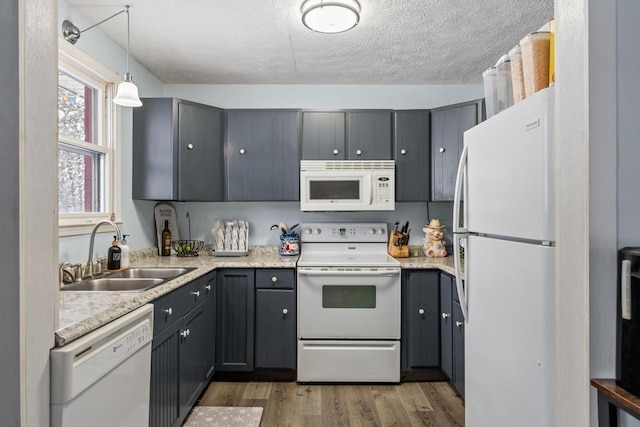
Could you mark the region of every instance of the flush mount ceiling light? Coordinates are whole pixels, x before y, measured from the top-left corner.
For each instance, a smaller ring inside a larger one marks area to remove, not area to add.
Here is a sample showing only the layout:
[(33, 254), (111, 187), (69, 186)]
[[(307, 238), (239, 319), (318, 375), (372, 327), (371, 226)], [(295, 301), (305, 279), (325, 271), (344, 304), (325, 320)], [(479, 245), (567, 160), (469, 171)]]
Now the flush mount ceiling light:
[(301, 6), (303, 24), (310, 29), (317, 32), (326, 33), (338, 33), (347, 31), (356, 26), (359, 22), (360, 5), (357, 0), (305, 0)]
[(83, 30), (79, 30), (74, 24), (67, 20), (62, 23), (62, 30), (65, 40), (72, 44), (76, 44), (82, 33), (99, 25), (123, 13), (127, 13), (127, 71), (124, 76), (124, 80), (118, 85), (116, 96), (114, 97), (113, 102), (118, 105), (130, 107), (138, 107), (143, 105), (139, 97), (137, 88), (133, 81), (132, 75), (129, 71), (129, 50), (130, 34), (129, 11), (128, 4), (124, 9), (97, 23)]

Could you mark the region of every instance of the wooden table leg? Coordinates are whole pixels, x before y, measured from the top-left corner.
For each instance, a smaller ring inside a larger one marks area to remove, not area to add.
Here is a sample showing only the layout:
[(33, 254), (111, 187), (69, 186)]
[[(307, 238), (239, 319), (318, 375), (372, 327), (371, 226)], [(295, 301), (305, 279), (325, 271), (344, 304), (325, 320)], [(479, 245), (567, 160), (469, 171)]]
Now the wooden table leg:
[(610, 401), (609, 397), (601, 392), (599, 390), (597, 394), (598, 398), (598, 423), (599, 427), (618, 427), (617, 407)]

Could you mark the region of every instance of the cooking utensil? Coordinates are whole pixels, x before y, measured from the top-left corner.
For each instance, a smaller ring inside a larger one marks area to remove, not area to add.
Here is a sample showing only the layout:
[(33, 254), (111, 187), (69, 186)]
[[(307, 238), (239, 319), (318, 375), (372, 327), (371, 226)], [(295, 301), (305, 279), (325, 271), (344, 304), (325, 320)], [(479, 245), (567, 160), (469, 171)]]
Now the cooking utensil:
[(280, 223), (279, 226), (280, 229), (283, 234), (288, 234), (289, 230), (288, 226), (284, 223)]
[(301, 224), (297, 223), (296, 224), (289, 228), (289, 233), (293, 233), (293, 230)]
[(276, 224), (275, 224), (271, 226), (270, 229), (270, 230), (274, 230), (279, 229), (279, 226)]
[(396, 221), (395, 224), (394, 230), (394, 234), (397, 234), (398, 231), (399, 221)]

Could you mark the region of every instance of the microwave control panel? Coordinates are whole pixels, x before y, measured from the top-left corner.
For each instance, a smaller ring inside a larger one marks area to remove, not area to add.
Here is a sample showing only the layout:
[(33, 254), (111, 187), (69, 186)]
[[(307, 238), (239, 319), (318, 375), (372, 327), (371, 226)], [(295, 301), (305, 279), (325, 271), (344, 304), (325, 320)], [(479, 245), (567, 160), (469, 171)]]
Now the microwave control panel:
[(385, 176), (378, 176), (373, 178), (375, 179), (374, 187), (374, 203), (389, 203), (393, 201), (394, 197), (393, 182), (389, 177)]

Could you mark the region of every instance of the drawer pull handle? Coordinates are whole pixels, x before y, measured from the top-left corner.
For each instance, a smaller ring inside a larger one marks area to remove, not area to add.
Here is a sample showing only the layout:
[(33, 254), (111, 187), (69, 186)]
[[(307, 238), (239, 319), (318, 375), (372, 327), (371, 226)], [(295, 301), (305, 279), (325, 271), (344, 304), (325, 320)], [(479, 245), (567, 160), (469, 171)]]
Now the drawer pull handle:
[(185, 338), (189, 336), (190, 335), (190, 331), (191, 330), (187, 329), (183, 331), (179, 334), (184, 338)]
[(338, 155), (339, 154), (339, 150), (338, 149), (334, 149), (333, 152), (334, 155)]
[(192, 291), (192, 293), (191, 291), (192, 295), (194, 295), (196, 298), (200, 296), (200, 291)]
[(401, 149), (401, 151), (400, 151), (402, 155), (406, 155), (407, 151), (406, 149)]
[(440, 147), (439, 150), (440, 153), (443, 153), (447, 150), (443, 147)]
[(425, 311), (424, 309), (420, 308), (418, 311), (419, 315), (424, 315)]
[(239, 151), (240, 154), (243, 155), (247, 152), (246, 151), (244, 148), (241, 148)]
[(283, 308), (282, 312), (284, 316), (285, 314), (285, 317), (288, 313), (288, 309), (287, 308)]
[(188, 143), (190, 144), (187, 144), (187, 149), (191, 150), (192, 148), (193, 150), (194, 146), (192, 143)]
[(362, 154), (362, 150), (358, 149), (357, 151), (356, 149), (356, 154), (357, 156), (361, 156)]
[(207, 284), (205, 287), (205, 288), (207, 291), (211, 291), (211, 287), (212, 288), (210, 284)]
[(444, 313), (443, 311), (442, 315), (442, 319), (446, 319), (445, 320), (451, 315), (448, 313)]
[(275, 276), (274, 275), (271, 279), (271, 281), (275, 283), (276, 282), (278, 281), (278, 278)]
[(163, 311), (167, 314), (166, 315), (168, 316), (172, 315), (173, 311), (172, 308), (168, 308)]
[(457, 327), (461, 327), (463, 324), (464, 323), (460, 321), (456, 321), (456, 325)]

